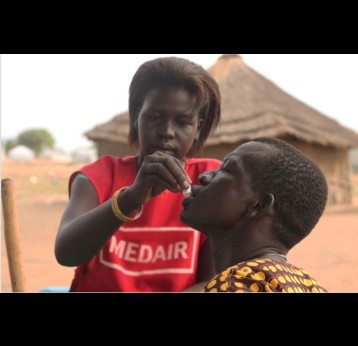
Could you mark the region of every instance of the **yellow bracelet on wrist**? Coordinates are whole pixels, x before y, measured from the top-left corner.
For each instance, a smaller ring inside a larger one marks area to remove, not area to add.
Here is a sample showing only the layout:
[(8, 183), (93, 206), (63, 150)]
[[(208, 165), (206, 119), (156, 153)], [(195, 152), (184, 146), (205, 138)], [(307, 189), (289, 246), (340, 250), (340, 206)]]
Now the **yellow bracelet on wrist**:
[(132, 218), (127, 216), (122, 213), (118, 205), (118, 197), (120, 193), (128, 188), (128, 186), (127, 186), (120, 189), (114, 193), (111, 199), (111, 204), (112, 210), (114, 214), (117, 218), (123, 222), (134, 221), (138, 219), (141, 215), (143, 211), (143, 205), (141, 206), (139, 210), (137, 210), (136, 215)]

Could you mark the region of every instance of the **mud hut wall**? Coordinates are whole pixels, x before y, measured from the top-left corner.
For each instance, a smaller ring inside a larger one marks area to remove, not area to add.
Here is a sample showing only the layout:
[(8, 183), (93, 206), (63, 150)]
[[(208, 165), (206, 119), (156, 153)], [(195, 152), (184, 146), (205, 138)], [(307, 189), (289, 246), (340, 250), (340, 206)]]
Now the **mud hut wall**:
[(350, 158), (351, 165), (354, 173), (358, 173), (358, 148), (355, 148), (351, 149), (349, 154)]
[(351, 167), (349, 157), (349, 153), (347, 149), (339, 148), (334, 148), (331, 146), (326, 146), (314, 145), (303, 142), (292, 140), (286, 140), (293, 145), (317, 163), (325, 175), (329, 188), (328, 205), (345, 204), (352, 204), (352, 198), (353, 188), (351, 178)]
[[(329, 147), (325, 147), (318, 145), (314, 145), (293, 139), (287, 138), (281, 138), (294, 146), (305, 154), (310, 158), (317, 163), (325, 175), (329, 188), (328, 205), (345, 204), (352, 204), (352, 194), (351, 171), (348, 150)], [(232, 144), (223, 144), (212, 146), (204, 147), (204, 157), (210, 157), (222, 160), (226, 155), (242, 143), (234, 143)]]
[(98, 149), (98, 153), (99, 157), (104, 155), (123, 156), (136, 155), (137, 151), (131, 148), (130, 148), (128, 144), (124, 144), (106, 141), (97, 141), (96, 144)]
[(229, 153), (234, 150), (237, 146), (241, 144), (242, 143), (235, 143), (229, 144), (227, 143), (223, 143), (223, 144), (211, 146), (205, 146), (203, 150), (203, 157), (209, 158), (213, 158), (221, 160)]

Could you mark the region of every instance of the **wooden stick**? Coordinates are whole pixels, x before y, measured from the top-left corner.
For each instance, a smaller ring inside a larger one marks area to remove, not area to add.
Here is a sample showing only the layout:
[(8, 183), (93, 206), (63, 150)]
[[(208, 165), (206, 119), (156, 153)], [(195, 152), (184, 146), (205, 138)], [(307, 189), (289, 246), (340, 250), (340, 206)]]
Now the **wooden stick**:
[(11, 283), (13, 292), (25, 292), (25, 277), (23, 269), (23, 262), (21, 248), (17, 210), (15, 194), (15, 185), (13, 179), (6, 178), (1, 180), (1, 188), (2, 202), (4, 221), (4, 232), (9, 268)]

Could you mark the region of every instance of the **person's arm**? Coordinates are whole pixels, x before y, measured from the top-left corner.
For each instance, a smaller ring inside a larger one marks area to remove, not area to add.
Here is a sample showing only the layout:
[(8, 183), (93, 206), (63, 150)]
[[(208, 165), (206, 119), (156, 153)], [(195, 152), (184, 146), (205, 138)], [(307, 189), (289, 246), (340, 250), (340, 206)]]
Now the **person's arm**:
[[(123, 223), (113, 213), (111, 205), (111, 198), (99, 206), (96, 190), (88, 179), (75, 179), (72, 184), (70, 201), (66, 208), (60, 224), (55, 244), (55, 255), (58, 262), (65, 266), (77, 266), (86, 262), (96, 255), (109, 239)], [(155, 154), (145, 157), (133, 184), (119, 194), (117, 201), (123, 214), (129, 216), (152, 198), (167, 189), (173, 192), (180, 192), (189, 186), (190, 179), (178, 160), (171, 156), (156, 152)]]
[[(61, 265), (68, 266), (77, 266), (91, 259), (104, 245), (107, 241), (120, 226), (123, 222), (118, 219), (114, 214), (111, 207), (111, 199), (99, 206), (97, 193), (88, 179), (75, 179), (72, 185), (71, 192), (71, 197), (63, 216), (60, 225), (55, 244), (55, 255), (57, 260)], [(126, 196), (126, 190), (118, 196), (118, 203), (121, 207), (122, 212), (126, 215), (129, 215), (140, 206)]]

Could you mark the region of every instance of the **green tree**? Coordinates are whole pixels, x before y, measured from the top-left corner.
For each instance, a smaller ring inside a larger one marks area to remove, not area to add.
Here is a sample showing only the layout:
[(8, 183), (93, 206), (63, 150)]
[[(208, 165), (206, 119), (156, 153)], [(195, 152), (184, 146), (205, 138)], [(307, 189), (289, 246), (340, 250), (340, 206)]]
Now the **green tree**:
[(54, 147), (55, 141), (53, 137), (48, 130), (44, 129), (30, 129), (20, 133), (17, 139), (19, 144), (24, 145), (32, 149), (35, 153), (37, 155), (45, 149), (51, 149)]
[(10, 139), (4, 142), (6, 143), (4, 145), (6, 153), (7, 153), (13, 148), (18, 145), (18, 143), (17, 139)]

